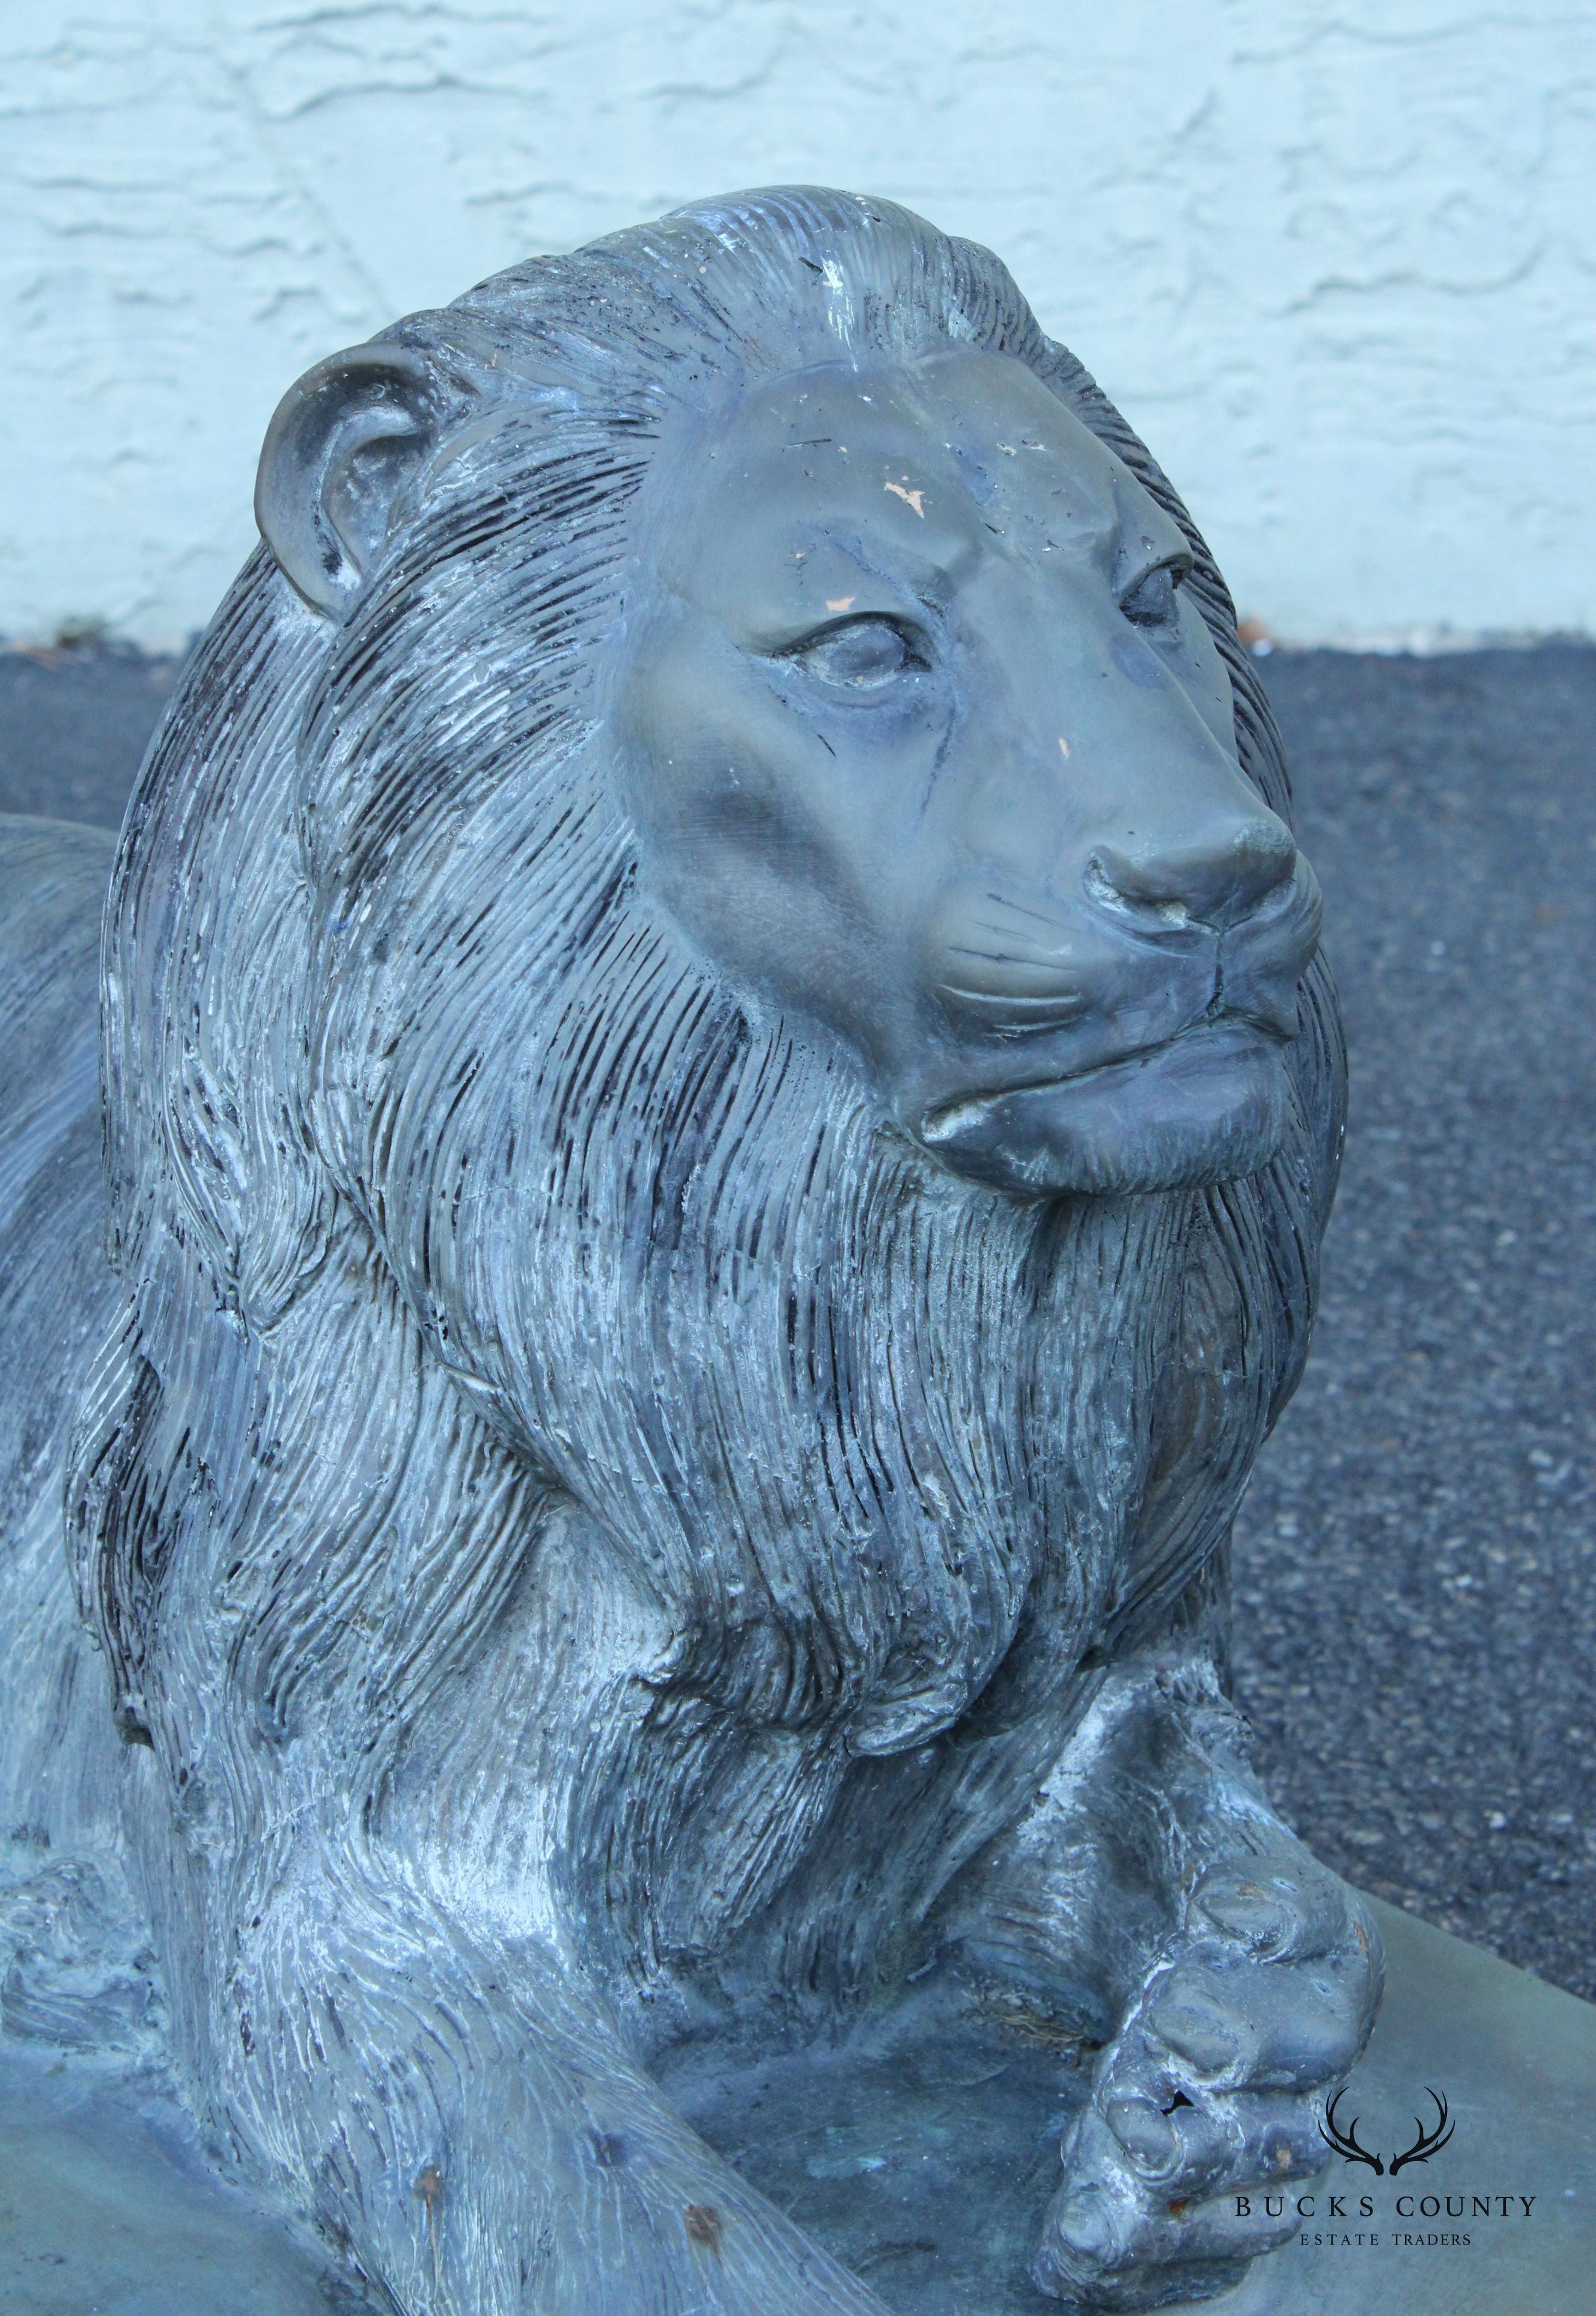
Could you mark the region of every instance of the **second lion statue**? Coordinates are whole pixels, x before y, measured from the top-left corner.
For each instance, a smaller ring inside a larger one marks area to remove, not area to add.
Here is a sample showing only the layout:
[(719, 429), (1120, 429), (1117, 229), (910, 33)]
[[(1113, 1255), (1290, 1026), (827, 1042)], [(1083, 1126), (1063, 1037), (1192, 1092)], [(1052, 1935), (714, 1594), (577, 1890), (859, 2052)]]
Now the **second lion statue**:
[[(55, 1858), (124, 1857), (161, 1963), (171, 2051), (199, 2111), (241, 2165), (410, 2316), (863, 2316), (883, 2303), (687, 2126), (656, 2079), (684, 2037), (791, 2047), (937, 1979), (1100, 2047), (1034, 2230), (1035, 2285), (1076, 2306), (1130, 2310), (1215, 2292), (1292, 2228), (1240, 2190), (1317, 2172), (1323, 2105), (1362, 2050), (1379, 1996), (1379, 1942), (1361, 1902), (1278, 1822), (1253, 1778), (1224, 1677), (1228, 1533), (1255, 1455), (1301, 1371), (1342, 1130), (1341, 1038), (1277, 738), (1211, 558), (1148, 453), (989, 254), (884, 202), (802, 188), (734, 196), (510, 272), (312, 370), (279, 409), (261, 463), (257, 551), (190, 664), (144, 770), (116, 857), (102, 966), (111, 1252), (94, 1323), (24, 1476), (69, 1550), (9, 1676), (4, 1790)], [(86, 1264), (95, 1219), (82, 1198), (55, 1224)]]

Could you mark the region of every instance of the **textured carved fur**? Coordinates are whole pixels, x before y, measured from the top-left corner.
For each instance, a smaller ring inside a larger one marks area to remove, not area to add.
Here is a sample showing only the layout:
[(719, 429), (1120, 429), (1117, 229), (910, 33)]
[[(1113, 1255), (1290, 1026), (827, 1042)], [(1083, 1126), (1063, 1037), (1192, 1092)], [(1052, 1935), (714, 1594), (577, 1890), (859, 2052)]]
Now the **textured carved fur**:
[[(1201, 1667), (1220, 1646), (1225, 1537), (1253, 1456), (1300, 1372), (1341, 1127), (1340, 1032), (1324, 967), (1308, 976), (1288, 1143), (1264, 1173), (1210, 1190), (1024, 1205), (946, 1177), (882, 1124), (837, 1056), (740, 1002), (634, 895), (632, 840), (607, 779), (600, 708), (606, 639), (625, 598), (631, 517), (664, 417), (704, 382), (790, 367), (793, 332), (841, 267), (856, 345), (913, 353), (952, 340), (1015, 355), (1105, 440), (1187, 532), (1198, 598), (1232, 676), (1241, 763), (1277, 812), (1288, 807), (1281, 750), (1212, 562), (1148, 456), (1068, 353), (1044, 338), (1001, 266), (886, 205), (787, 193), (705, 206), (565, 258), (535, 261), (388, 334), (422, 358), (455, 431), (404, 499), (359, 606), (338, 627), (308, 611), (263, 550), (246, 566), (188, 671), (145, 770), (118, 860), (103, 958), (107, 1142), (119, 1304), (84, 1390), (68, 1496), (78, 1596), (112, 1668), (136, 1868), (164, 1957), (176, 2053), (215, 2125), (407, 2310), (860, 2309), (876, 2304), (685, 2133), (646, 2078), (648, 2054), (691, 2019), (857, 2001), (927, 1952), (962, 1866), (1025, 1811), (1113, 1668), (1180, 1642)], [(726, 2231), (711, 2260), (678, 2215), (713, 2205)]]

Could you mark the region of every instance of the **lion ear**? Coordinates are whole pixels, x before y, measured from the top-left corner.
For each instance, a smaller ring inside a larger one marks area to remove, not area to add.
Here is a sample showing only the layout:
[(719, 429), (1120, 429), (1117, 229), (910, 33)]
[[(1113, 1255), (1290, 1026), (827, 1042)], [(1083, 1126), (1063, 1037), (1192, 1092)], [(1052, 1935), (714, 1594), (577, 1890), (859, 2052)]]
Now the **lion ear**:
[(329, 619), (342, 621), (357, 602), (385, 542), (395, 501), (412, 477), (435, 452), (449, 423), (458, 415), (457, 403), (421, 355), (400, 343), (377, 342), (330, 356), (307, 372), (282, 398), (269, 426), (259, 466), (254, 503), (259, 530), (281, 569), (306, 601)]

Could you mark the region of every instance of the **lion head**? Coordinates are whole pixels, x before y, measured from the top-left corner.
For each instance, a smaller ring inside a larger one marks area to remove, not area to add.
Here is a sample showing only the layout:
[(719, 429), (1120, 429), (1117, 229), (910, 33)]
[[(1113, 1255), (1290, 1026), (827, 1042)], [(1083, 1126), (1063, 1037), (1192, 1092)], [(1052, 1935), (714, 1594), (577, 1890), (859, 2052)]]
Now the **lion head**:
[[(723, 1918), (744, 1920), (780, 1879), (858, 1762), (1022, 1715), (1123, 1634), (1206, 1595), (1246, 1467), (1299, 1370), (1340, 1134), (1340, 1046), (1312, 879), (1292, 844), (1281, 750), (1211, 559), (1160, 472), (1072, 357), (1043, 335), (1001, 265), (886, 202), (786, 190), (704, 204), (564, 257), (533, 261), (310, 373), (273, 422), (258, 502), (264, 537), (195, 656), (144, 773), (119, 859), (105, 955), (108, 1145), (125, 1306), (85, 1403), (74, 1491), (82, 1594), (110, 1649), (124, 1728), (149, 1741), (201, 1895), (241, 1918), (290, 1836), (274, 1778), (325, 1817), (370, 1805), (430, 1712), (467, 1742), (464, 1684), (574, 1504), (647, 1606), (646, 1680), (661, 1701), (791, 1739), (736, 1768), (750, 1863), (714, 1882)], [(628, 1802), (651, 1905), (712, 1937), (693, 1843)]]

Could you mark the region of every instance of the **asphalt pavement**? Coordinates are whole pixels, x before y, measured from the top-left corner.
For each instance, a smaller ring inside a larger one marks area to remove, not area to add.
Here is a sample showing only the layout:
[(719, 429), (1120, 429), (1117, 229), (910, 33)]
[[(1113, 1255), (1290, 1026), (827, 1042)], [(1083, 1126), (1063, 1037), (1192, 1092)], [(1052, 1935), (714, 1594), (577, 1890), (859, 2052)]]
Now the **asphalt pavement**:
[[(1596, 1998), (1596, 646), (1573, 644), (1425, 657), (1275, 652), (1263, 665), (1297, 773), (1301, 838), (1326, 891), (1326, 938), (1345, 1002), (1354, 1087), (1345, 1174), (1326, 1246), (1323, 1309), (1307, 1380), (1261, 1460), (1236, 1538), (1236, 1687), (1257, 1730), (1259, 1763), (1276, 1798), (1318, 1853), (1364, 1887), (1579, 1993)], [(175, 664), (98, 646), (0, 657), (0, 807), (115, 824)]]
[(1322, 1310), (1305, 1382), (1260, 1461), (1237, 1538), (1236, 1677), (1272, 1793), (1319, 1855), (1364, 1886), (1577, 1992), (1596, 1998), (1596, 648), (1567, 646), (1429, 657), (1275, 654), (1264, 669), (1294, 763), (1302, 841), (1326, 892), (1326, 942), (1343, 992), (1353, 1076), (1346, 1165), (1326, 1248)]

